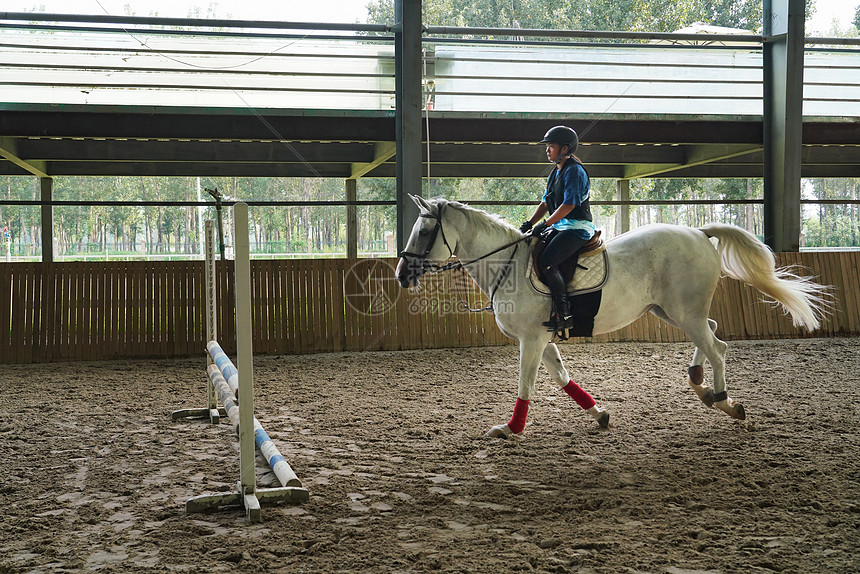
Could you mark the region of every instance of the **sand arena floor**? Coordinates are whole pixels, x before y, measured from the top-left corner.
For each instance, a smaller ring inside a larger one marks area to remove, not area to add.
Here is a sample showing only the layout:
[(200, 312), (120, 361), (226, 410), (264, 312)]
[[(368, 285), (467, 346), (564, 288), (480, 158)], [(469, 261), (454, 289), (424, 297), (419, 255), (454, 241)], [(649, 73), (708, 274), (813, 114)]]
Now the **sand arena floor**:
[[(773, 573), (860, 572), (860, 338), (730, 342), (728, 361), (729, 393), (746, 405), (748, 420), (739, 422), (699, 403), (684, 379), (692, 348), (689, 344), (595, 344), (561, 347), (571, 375), (612, 413), (610, 429), (603, 431), (541, 372), (525, 432), (513, 440), (483, 439), (486, 429), (509, 419), (516, 392), (517, 351), (515, 347), (301, 356), (259, 357), (255, 360), (257, 415), (312, 494), (302, 506), (263, 506), (263, 524), (246, 525), (242, 510), (228, 509), (204, 515), (186, 515), (183, 502), (192, 495), (232, 490), (238, 477), (237, 445), (229, 426), (169, 419), (173, 409), (202, 406), (205, 380), (203, 360), (104, 362), (3, 366), (0, 381), (0, 572), (388, 572)], [(260, 476), (260, 486), (274, 483), (271, 473)]]

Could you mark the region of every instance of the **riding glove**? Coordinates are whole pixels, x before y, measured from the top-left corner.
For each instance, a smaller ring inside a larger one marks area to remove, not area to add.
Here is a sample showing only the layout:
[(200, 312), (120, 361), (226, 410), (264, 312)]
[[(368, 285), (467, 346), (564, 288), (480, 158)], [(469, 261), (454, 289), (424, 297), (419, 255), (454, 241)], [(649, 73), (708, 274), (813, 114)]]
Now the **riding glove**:
[(525, 234), (526, 233), (530, 230), (532, 229), (533, 225), (530, 221), (526, 221), (521, 225), (520, 229), (521, 233)]
[(533, 227), (532, 235), (534, 236), (538, 236), (542, 234), (549, 226), (548, 225), (544, 220)]

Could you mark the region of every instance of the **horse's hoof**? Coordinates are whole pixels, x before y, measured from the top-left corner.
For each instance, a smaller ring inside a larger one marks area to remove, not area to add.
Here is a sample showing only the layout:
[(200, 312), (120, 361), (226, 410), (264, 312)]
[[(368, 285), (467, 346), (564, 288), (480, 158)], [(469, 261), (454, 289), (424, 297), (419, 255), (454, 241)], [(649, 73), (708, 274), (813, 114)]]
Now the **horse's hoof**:
[(735, 402), (730, 399), (718, 402), (716, 405), (719, 410), (721, 410), (733, 418), (740, 420), (745, 420), (746, 417), (745, 410), (742, 404)]
[(609, 422), (610, 416), (608, 412), (604, 411), (597, 419), (598, 424), (601, 429), (607, 429), (609, 426)]
[(511, 436), (511, 432), (507, 424), (493, 426), (484, 436), (486, 438), (496, 438), (507, 439)]

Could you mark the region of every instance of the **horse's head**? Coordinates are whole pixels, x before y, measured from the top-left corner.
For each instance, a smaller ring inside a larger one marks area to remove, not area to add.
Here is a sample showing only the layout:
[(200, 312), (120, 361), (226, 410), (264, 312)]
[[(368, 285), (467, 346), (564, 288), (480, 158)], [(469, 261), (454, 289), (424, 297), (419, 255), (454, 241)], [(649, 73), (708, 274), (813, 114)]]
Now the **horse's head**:
[(395, 273), (396, 278), (404, 288), (417, 284), (421, 276), (432, 270), (452, 256), (455, 248), (454, 242), (456, 235), (453, 230), (448, 229), (447, 234), (442, 221), (449, 221), (445, 216), (445, 207), (448, 203), (443, 200), (435, 200), (427, 201), (421, 197), (409, 195), (419, 208), (419, 216), (414, 225), (405, 248), (400, 254), (400, 258)]

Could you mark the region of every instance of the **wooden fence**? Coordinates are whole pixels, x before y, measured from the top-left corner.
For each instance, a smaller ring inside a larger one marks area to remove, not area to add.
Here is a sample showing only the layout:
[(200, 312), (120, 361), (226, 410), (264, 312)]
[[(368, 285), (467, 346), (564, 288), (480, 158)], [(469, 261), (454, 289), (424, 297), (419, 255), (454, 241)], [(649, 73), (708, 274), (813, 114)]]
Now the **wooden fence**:
[[(171, 262), (0, 263), (0, 364), (80, 360), (188, 357), (204, 353), (203, 264), (197, 261)], [(401, 289), (393, 278), (394, 259), (256, 260), (252, 262), (254, 349), (259, 354), (288, 354), (339, 351), (391, 350), (509, 344), (496, 326), (492, 314), (467, 312), (459, 305), (464, 299), (473, 307), (483, 306), (487, 301), (467, 277), (454, 273), (426, 277), (419, 291)], [(860, 334), (860, 272), (860, 252), (779, 253), (780, 264), (804, 266), (823, 283), (832, 285), (838, 301), (835, 313), (812, 335), (799, 331), (750, 287), (726, 278), (721, 281), (710, 314), (719, 324), (718, 335), (724, 339), (776, 338)], [(639, 341), (668, 342), (686, 340), (685, 334), (648, 315), (624, 329), (590, 339), (596, 341)], [(217, 263), (219, 307), (218, 339), (229, 354), (235, 350), (232, 262)]]

